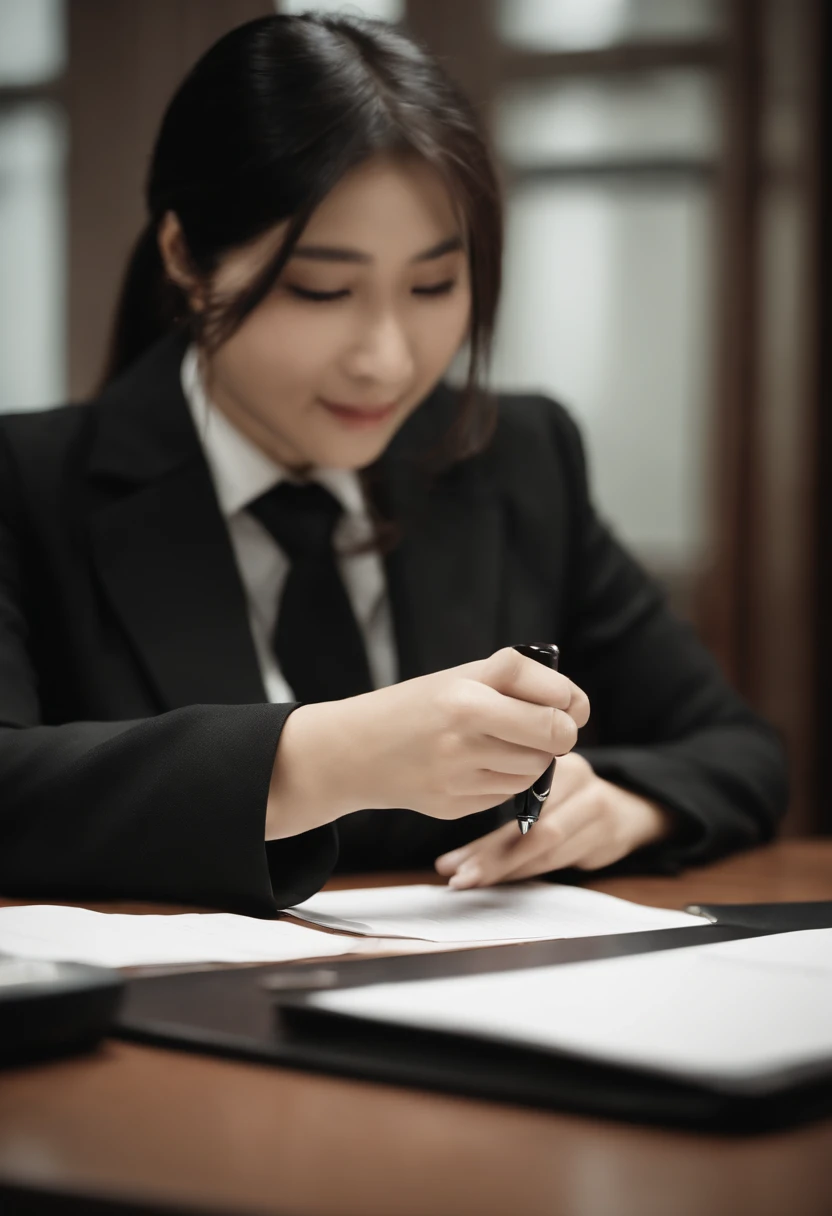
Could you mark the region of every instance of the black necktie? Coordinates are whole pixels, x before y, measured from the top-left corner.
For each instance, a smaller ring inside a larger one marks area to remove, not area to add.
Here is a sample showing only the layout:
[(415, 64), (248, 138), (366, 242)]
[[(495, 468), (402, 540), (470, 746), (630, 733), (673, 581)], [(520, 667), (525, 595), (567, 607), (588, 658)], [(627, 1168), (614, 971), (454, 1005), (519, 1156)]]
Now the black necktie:
[(249, 505), (248, 509), (271, 534), (291, 563), (279, 607), (273, 638), (273, 649), (282, 672), (299, 701), (312, 702), (342, 698), (370, 691), (372, 686), (363, 640), (336, 564), (332, 538), (342, 507), (321, 484), (283, 482)]

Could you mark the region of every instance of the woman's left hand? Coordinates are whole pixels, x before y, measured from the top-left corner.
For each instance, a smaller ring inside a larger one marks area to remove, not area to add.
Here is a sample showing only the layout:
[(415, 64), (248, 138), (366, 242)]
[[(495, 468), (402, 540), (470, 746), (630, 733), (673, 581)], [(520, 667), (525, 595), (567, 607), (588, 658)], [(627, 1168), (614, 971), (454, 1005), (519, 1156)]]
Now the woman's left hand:
[(657, 804), (597, 777), (587, 760), (574, 753), (558, 759), (550, 795), (541, 810), (539, 821), (523, 837), (515, 820), (465, 846), (439, 857), (434, 865), (439, 874), (449, 876), (449, 886), (460, 889), (525, 879), (567, 867), (595, 870), (609, 865), (635, 850), (669, 835), (673, 827), (670, 813)]

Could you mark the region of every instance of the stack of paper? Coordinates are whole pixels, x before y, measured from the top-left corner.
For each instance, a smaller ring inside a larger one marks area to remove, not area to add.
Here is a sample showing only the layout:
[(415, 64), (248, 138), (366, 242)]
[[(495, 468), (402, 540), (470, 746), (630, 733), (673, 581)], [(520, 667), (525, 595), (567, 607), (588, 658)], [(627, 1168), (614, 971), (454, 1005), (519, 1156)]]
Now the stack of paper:
[(396, 938), (414, 938), (437, 942), (470, 943), (490, 941), (525, 941), (590, 936), (701, 925), (704, 919), (681, 912), (644, 906), (586, 889), (547, 883), (525, 883), (459, 891), (443, 886), (419, 885), (322, 892), (290, 910), (295, 916), (316, 924), (354, 934)]
[(586, 890), (544, 883), (458, 892), (442, 886), (413, 886), (361, 889), (321, 893), (291, 911), (312, 925), (340, 929), (339, 935), (280, 921), (227, 914), (138, 915), (95, 912), (78, 908), (48, 905), (0, 908), (0, 952), (10, 955), (123, 967), (128, 966), (289, 961), (354, 953), (429, 950), (444, 945), (584, 936), (701, 924), (701, 919), (683, 913), (643, 907)]
[(279, 920), (264, 920), (232, 914), (206, 914), (138, 915), (96, 912), (74, 907), (34, 905), (0, 909), (0, 953), (57, 961), (72, 961), (115, 967), (176, 964), (274, 962), (340, 955), (354, 951), (356, 939), (323, 933)]

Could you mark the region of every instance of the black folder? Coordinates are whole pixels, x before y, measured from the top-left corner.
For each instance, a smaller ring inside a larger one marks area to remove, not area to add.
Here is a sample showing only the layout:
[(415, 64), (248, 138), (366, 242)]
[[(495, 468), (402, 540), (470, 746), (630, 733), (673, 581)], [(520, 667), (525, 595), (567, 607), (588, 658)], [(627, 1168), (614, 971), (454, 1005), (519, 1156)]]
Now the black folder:
[[(343, 959), (196, 972), (134, 979), (129, 983), (117, 1033), (133, 1040), (381, 1082), (407, 1085), (488, 1099), (651, 1123), (742, 1133), (786, 1126), (832, 1112), (832, 1075), (788, 1077), (753, 1095), (651, 1075), (646, 1072), (440, 1032), (383, 1026), (309, 1006), (308, 992), (326, 988), (500, 972), (694, 946), (758, 936), (779, 929), (711, 922), (702, 926), (371, 959)], [(792, 928), (786, 905), (771, 905), (784, 911), (784, 930)], [(826, 921), (809, 927), (832, 927), (831, 903)]]
[(693, 914), (702, 916), (716, 924), (748, 928), (763, 933), (778, 933), (832, 927), (832, 901), (808, 901), (788, 903), (721, 904), (689, 904), (685, 910)]

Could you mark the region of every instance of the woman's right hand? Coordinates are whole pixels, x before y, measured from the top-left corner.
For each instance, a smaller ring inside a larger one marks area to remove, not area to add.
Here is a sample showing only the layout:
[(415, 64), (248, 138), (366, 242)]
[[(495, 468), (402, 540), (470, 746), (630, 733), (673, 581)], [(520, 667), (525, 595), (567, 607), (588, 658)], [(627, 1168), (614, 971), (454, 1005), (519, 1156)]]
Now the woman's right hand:
[(273, 772), (266, 823), (266, 839), (289, 837), (363, 808), (406, 807), (438, 819), (455, 819), (496, 806), (532, 784), (554, 757), (570, 752), (590, 714), (587, 695), (563, 675), (508, 647), (485, 659), (409, 680), (353, 698), (300, 706), (289, 715), (282, 732)]

